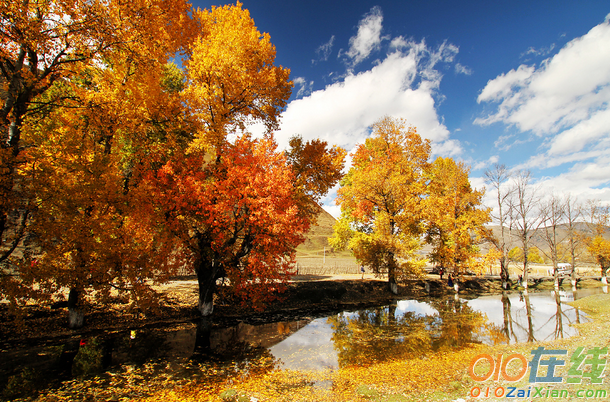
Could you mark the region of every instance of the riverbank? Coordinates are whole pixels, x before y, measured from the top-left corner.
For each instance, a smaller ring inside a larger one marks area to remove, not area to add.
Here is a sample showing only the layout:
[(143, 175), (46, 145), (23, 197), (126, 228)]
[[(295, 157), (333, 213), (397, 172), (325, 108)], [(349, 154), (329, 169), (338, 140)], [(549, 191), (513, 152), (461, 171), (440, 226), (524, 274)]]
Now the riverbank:
[[(598, 294), (575, 301), (571, 304), (587, 312), (590, 321), (577, 325), (580, 336), (553, 341), (491, 346), (476, 345), (458, 350), (433, 354), (423, 358), (404, 360), (395, 360), (347, 367), (335, 371), (321, 372), (307, 372), (280, 370), (272, 370), (261, 375), (234, 378), (229, 381), (209, 382), (203, 388), (201, 384), (182, 386), (157, 392), (154, 396), (141, 399), (147, 402), (204, 400), (209, 401), (388, 401), (400, 402), (431, 401), (499, 401), (509, 397), (511, 401), (557, 401), (609, 400), (608, 379), (602, 375), (603, 384), (594, 384), (594, 376), (588, 375), (592, 370), (591, 361), (601, 349), (601, 356), (596, 370), (601, 374), (606, 363), (605, 350), (610, 344), (610, 334), (607, 329), (610, 323), (610, 294)], [(471, 375), (468, 370), (474, 359), (481, 355), (488, 355), (493, 359), (513, 357), (507, 368), (497, 370), (499, 379), (490, 378), (479, 382), (474, 380), (472, 375), (483, 377), (493, 370), (489, 365), (477, 364)], [(560, 354), (543, 354), (536, 377), (552, 376), (562, 381), (558, 383), (549, 383), (540, 378), (531, 382), (528, 364), (533, 358), (532, 351), (556, 352)], [(555, 365), (551, 375), (542, 367), (551, 355), (564, 360), (564, 365)], [(522, 378), (516, 381), (507, 381), (503, 376), (518, 377), (524, 368)], [(573, 366), (581, 352), (585, 354), (577, 365)], [(516, 355), (523, 356), (524, 361), (519, 360)], [(568, 378), (575, 383), (568, 383)]]
[[(410, 280), (398, 286), (398, 295), (389, 293), (387, 282), (365, 273), (364, 277), (357, 275), (303, 275), (294, 277), (281, 298), (268, 304), (262, 312), (248, 306), (241, 306), (218, 299), (211, 320), (214, 326), (226, 326), (240, 322), (252, 324), (285, 320), (297, 320), (303, 317), (317, 317), (326, 315), (331, 312), (375, 306), (402, 299), (426, 300), (455, 294), (455, 290), (435, 274), (419, 280)], [(33, 344), (55, 340), (96, 336), (100, 332), (119, 331), (189, 322), (201, 318), (196, 308), (198, 296), (195, 278), (184, 278), (158, 286), (159, 306), (154, 310), (145, 312), (116, 298), (104, 306), (90, 303), (85, 306), (85, 327), (74, 331), (67, 328), (67, 302), (58, 302), (39, 305), (30, 305), (22, 310), (22, 314), (16, 321), (6, 305), (0, 305), (0, 348), (6, 349), (18, 344)], [(502, 293), (501, 283), (498, 277), (474, 277), (464, 277), (460, 284), (459, 296), (467, 298), (485, 294)], [(552, 278), (539, 277), (529, 285), (531, 291), (553, 289)], [(579, 288), (600, 287), (600, 281), (592, 278), (584, 278), (579, 284)], [(517, 283), (511, 283), (513, 291), (521, 290)], [(566, 280), (562, 289), (570, 289)]]
[[(424, 358), (392, 359), (381, 362), (367, 361), (326, 372), (310, 372), (282, 370), (264, 356), (249, 360), (245, 367), (240, 363), (221, 367), (199, 363), (191, 358), (183, 370), (192, 373), (187, 377), (176, 376), (175, 371), (170, 375), (154, 365), (130, 366), (121, 367), (99, 377), (74, 378), (51, 391), (44, 391), (36, 398), (28, 400), (48, 401), (65, 400), (170, 400), (259, 400), (284, 400), (288, 401), (309, 400), (350, 401), (354, 400), (395, 401), (434, 400), (482, 400), (471, 396), (480, 390), (516, 385), (492, 382), (476, 382), (467, 375), (468, 366), (473, 357), (484, 352), (494, 356), (518, 353), (530, 360), (531, 350), (540, 345), (550, 348), (563, 348), (571, 354), (581, 345), (586, 349), (607, 347), (608, 296), (604, 295), (576, 302), (589, 312), (596, 322), (578, 325), (581, 336), (547, 344), (524, 344), (490, 347), (482, 345), (446, 350), (441, 353), (426, 353)], [(337, 279), (326, 281), (312, 281), (308, 278), (300, 278), (308, 281), (292, 283), (284, 302), (275, 303), (262, 313), (247, 310), (239, 311), (226, 306), (219, 306), (213, 325), (218, 326), (234, 322), (258, 324), (302, 317), (308, 319), (343, 310), (352, 311), (366, 307), (383, 305), (394, 300), (404, 299), (445, 301), (454, 300), (454, 290), (436, 278), (412, 282), (400, 287), (398, 296), (389, 295), (386, 282), (366, 279)], [(492, 278), (477, 278), (471, 282), (463, 281), (459, 299), (500, 292), (499, 281)], [(196, 297), (196, 293), (186, 280), (172, 285), (179, 288), (165, 292), (177, 304), (190, 303), (189, 298)], [(78, 343), (87, 338), (92, 344), (75, 350), (94, 352), (99, 349), (92, 340), (101, 332), (89, 329), (85, 335), (71, 334)], [(30, 373), (24, 373), (12, 381), (13, 390), (31, 386), (36, 377), (29, 378)], [(156, 322), (143, 320), (141, 326), (167, 325), (167, 318)], [(104, 332), (118, 331), (123, 328), (121, 323), (112, 323)], [(26, 343), (47, 342), (48, 338), (26, 338)], [(517, 384), (525, 389), (530, 385), (526, 379)], [(368, 328), (355, 329), (367, 331), (367, 335), (375, 335)], [(194, 325), (187, 318), (185, 325)]]

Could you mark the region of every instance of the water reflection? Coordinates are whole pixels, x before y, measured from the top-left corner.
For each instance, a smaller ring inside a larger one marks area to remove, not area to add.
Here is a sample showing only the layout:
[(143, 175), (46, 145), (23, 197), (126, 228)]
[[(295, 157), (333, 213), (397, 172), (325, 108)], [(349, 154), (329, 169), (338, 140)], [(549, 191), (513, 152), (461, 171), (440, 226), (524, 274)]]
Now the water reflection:
[[(479, 332), (484, 328), (485, 317), (482, 313), (475, 311), (466, 303), (452, 299), (432, 301), (426, 307), (414, 305), (415, 310), (405, 309), (405, 305), (399, 307), (400, 302), (385, 307), (364, 310), (354, 313), (343, 313), (327, 318), (333, 330), (332, 342), (337, 353), (339, 367), (357, 364), (362, 365), (395, 358), (407, 359), (421, 357), (439, 349), (462, 347), (467, 344), (477, 341)], [(422, 314), (422, 310), (427, 312)]]
[(0, 396), (5, 395), (8, 384), (53, 386), (71, 378), (92, 375), (126, 366), (151, 366), (150, 377), (168, 372), (173, 378), (194, 378), (202, 375), (204, 365), (217, 367), (224, 375), (247, 375), (265, 372), (278, 368), (301, 370), (336, 369), (347, 365), (364, 364), (395, 358), (406, 359), (420, 357), (441, 349), (460, 348), (472, 343), (510, 343), (548, 340), (576, 335), (576, 330), (570, 325), (584, 320), (582, 313), (565, 303), (587, 295), (585, 291), (558, 293), (507, 293), (468, 300), (458, 298), (436, 299), (426, 302), (407, 300), (388, 305), (352, 312), (344, 312), (322, 318), (252, 325), (243, 323), (222, 329), (205, 320), (170, 327), (129, 331), (82, 339), (72, 339), (62, 344), (46, 345), (0, 351)]
[(478, 311), (485, 313), (490, 325), (500, 329), (502, 337), (494, 339), (482, 339), (486, 343), (517, 343), (522, 342), (545, 341), (573, 336), (577, 334), (576, 329), (570, 325), (584, 321), (583, 314), (577, 309), (565, 303), (592, 293), (583, 291), (573, 292), (558, 292), (527, 294), (504, 293), (500, 296), (485, 296), (469, 301), (468, 304)]

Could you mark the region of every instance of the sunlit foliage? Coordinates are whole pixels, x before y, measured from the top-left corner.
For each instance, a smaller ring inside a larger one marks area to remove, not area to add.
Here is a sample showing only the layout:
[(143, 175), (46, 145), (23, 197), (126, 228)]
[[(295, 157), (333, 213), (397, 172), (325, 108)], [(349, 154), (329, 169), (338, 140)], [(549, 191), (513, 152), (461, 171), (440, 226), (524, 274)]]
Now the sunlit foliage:
[(477, 271), (482, 268), (479, 262), (480, 245), (485, 237), (486, 233), (483, 225), (490, 221), (490, 208), (482, 207), (482, 200), (484, 192), (472, 188), (468, 177), (469, 169), (463, 162), (456, 162), (452, 159), (439, 157), (431, 164), (429, 173), (428, 196), (425, 201), (428, 225), (426, 233), (427, 241), (433, 246), (433, 250), (430, 254), (430, 260), (443, 267), (449, 272), (459, 274), (469, 271)]
[(430, 146), (429, 141), (421, 138), (413, 127), (407, 127), (404, 121), (386, 117), (373, 125), (373, 135), (357, 148), (353, 154), (352, 167), (341, 183), (338, 195), (337, 203), (341, 205), (342, 215), (335, 227), (335, 236), (329, 240), (334, 248), (350, 248), (360, 263), (370, 267), (376, 274), (387, 273), (390, 284), (395, 284), (400, 278), (421, 275), (424, 262), (416, 252), (421, 246), (419, 235), (423, 232), (423, 207), (422, 200), (426, 191), (425, 174), (429, 164)]

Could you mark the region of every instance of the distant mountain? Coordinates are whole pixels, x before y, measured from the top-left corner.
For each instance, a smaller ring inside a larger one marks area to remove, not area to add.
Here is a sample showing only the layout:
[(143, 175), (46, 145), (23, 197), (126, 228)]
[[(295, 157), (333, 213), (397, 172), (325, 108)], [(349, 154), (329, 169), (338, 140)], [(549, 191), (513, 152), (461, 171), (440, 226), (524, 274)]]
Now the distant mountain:
[[(547, 250), (548, 246), (545, 239), (545, 228), (543, 227), (537, 230), (531, 240), (531, 246), (534, 246), (542, 250)], [(562, 224), (557, 226), (557, 239), (561, 242), (567, 244), (568, 240), (568, 229), (566, 224)], [(581, 233), (586, 235), (590, 235), (591, 231), (586, 223), (582, 222), (578, 222), (575, 226), (576, 230)], [(515, 247), (520, 247), (517, 231), (513, 229), (510, 233), (511, 235), (509, 241), (511, 245), (510, 248)], [(501, 233), (500, 226), (487, 226), (492, 230), (494, 235), (499, 238)], [(603, 237), (610, 239), (610, 227), (607, 227)], [(508, 233), (509, 229), (504, 228)]]
[(320, 206), (319, 209), (319, 213), (316, 224), (312, 226), (306, 234), (306, 241), (297, 248), (297, 254), (302, 253), (309, 253), (324, 250), (324, 248), (330, 249), (328, 242), (328, 238), (334, 234), (333, 227), (337, 220)]

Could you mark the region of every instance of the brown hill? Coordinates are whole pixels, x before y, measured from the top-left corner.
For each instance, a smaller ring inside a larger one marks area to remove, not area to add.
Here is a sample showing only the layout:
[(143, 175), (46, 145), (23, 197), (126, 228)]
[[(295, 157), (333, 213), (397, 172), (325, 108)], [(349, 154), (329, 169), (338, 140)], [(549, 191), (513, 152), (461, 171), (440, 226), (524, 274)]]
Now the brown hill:
[(321, 207), (319, 209), (319, 213), (316, 224), (312, 226), (307, 233), (305, 242), (297, 248), (297, 255), (302, 254), (308, 254), (317, 253), (324, 250), (324, 248), (330, 250), (330, 246), (328, 244), (328, 238), (333, 235), (333, 227), (336, 221), (336, 219)]

